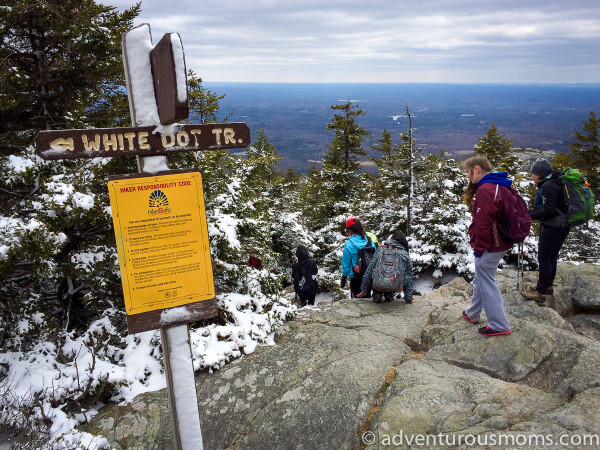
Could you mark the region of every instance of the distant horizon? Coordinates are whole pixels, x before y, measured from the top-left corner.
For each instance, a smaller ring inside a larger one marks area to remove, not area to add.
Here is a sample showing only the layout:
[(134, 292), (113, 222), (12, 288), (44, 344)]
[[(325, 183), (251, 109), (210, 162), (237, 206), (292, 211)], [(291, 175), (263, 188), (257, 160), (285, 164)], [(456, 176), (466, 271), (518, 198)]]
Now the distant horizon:
[(332, 85), (342, 84), (349, 85), (386, 85), (390, 84), (399, 85), (410, 85), (414, 84), (435, 85), (456, 85), (460, 86), (469, 85), (475, 85), (492, 86), (496, 85), (519, 86), (574, 86), (595, 86), (600, 87), (600, 82), (511, 82), (433, 82), (411, 82), (407, 81), (399, 82), (349, 82), (345, 81), (333, 82), (288, 81), (206, 81), (200, 77), (203, 83), (214, 84), (310, 84), (315, 85), (319, 84)]
[(310, 162), (321, 160), (333, 137), (333, 132), (326, 129), (335, 113), (330, 106), (349, 100), (365, 113), (357, 119), (359, 124), (372, 133), (363, 144), (372, 157), (378, 154), (369, 148), (381, 135), (384, 129), (391, 132), (396, 144), (398, 140), (397, 134), (408, 129), (408, 120), (404, 109), (408, 107), (412, 117), (413, 135), (425, 153), (437, 153), (441, 150), (448, 154), (472, 150), (479, 137), (484, 136), (493, 122), (501, 135), (513, 140), (514, 147), (567, 152), (575, 129), (582, 130), (583, 122), (589, 120), (589, 112), (600, 107), (600, 83), (555, 83), (551, 84), (523, 83), (297, 83), (272, 82), (206, 82), (203, 86), (218, 95), (226, 95), (218, 102), (221, 108), (218, 118), (233, 112), (228, 121), (246, 123), (250, 129), (253, 143), (259, 129), (263, 129), (268, 139), (285, 159), (279, 165), (304, 170), (310, 169)]

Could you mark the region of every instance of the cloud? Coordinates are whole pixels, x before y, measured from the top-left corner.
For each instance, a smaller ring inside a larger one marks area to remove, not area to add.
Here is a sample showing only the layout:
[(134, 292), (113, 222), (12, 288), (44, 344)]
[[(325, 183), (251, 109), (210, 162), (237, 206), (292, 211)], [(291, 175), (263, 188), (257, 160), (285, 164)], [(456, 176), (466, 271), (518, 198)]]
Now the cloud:
[[(167, 2), (149, 1), (142, 2), (142, 12), (136, 23), (150, 23), (155, 41), (167, 32), (180, 32), (185, 49), (187, 65), (206, 81), (285, 81), (312, 82), (327, 81), (392, 82), (423, 81), (454, 82), (597, 82), (600, 71), (600, 16), (596, 0), (548, 1), (521, 0), (517, 1), (485, 2), (478, 0), (391, 1), (387, 0), (364, 1), (342, 0), (313, 1), (221, 0), (174, 0)], [(122, 9), (130, 4), (119, 0), (111, 3)]]

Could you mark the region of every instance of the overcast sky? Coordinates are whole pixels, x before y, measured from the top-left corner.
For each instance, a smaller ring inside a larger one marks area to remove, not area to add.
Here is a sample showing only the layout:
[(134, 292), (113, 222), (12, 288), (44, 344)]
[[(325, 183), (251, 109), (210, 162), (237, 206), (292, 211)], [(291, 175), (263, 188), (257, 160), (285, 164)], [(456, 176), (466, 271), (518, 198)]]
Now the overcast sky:
[[(432, 82), (467, 83), (490, 82), (513, 83), (600, 83), (600, 0), (304, 0), (142, 0), (142, 11), (135, 24), (150, 23), (154, 44), (167, 32), (177, 32), (181, 35), (188, 67), (206, 82)], [(121, 10), (134, 2), (121, 0), (98, 0)]]

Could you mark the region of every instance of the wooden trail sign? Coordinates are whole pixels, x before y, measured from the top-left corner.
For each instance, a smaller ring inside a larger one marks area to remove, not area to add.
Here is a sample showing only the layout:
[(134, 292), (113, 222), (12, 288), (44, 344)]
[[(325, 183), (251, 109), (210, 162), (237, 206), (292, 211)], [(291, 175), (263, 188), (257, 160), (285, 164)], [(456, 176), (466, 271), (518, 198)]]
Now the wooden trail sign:
[(146, 156), (165, 155), (170, 153), (186, 151), (197, 151), (244, 148), (250, 145), (250, 131), (246, 123), (226, 123), (224, 124), (176, 125), (168, 127), (162, 133), (157, 126), (120, 128), (55, 130), (41, 131), (36, 138), (36, 151), (41, 158), (46, 160), (125, 156), (131, 155)]
[(185, 119), (189, 116), (189, 107), (187, 93), (187, 77), (183, 49), (178, 32), (164, 35), (157, 45), (150, 52), (153, 81), (160, 123), (166, 125)]

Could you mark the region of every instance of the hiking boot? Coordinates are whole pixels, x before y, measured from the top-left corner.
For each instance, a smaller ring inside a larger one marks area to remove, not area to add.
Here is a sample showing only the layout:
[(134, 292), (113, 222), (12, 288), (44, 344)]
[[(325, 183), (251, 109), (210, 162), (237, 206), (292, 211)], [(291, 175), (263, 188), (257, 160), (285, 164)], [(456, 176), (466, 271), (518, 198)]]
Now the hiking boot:
[(462, 314), (462, 318), (469, 321), (474, 324), (479, 323), (479, 320), (473, 319), (470, 318), (466, 313), (466, 311), (463, 311)]
[(478, 332), (483, 335), (488, 336), (492, 336), (507, 335), (511, 334), (512, 330), (502, 331), (498, 331), (494, 330), (488, 326), (485, 326), (478, 329)]
[(529, 300), (533, 300), (539, 305), (544, 304), (546, 299), (545, 295), (540, 293), (536, 290), (532, 290), (534, 291), (521, 291), (521, 295), (527, 299)]
[(546, 293), (548, 295), (553, 295), (554, 291), (553, 287), (552, 286), (547, 288)]

